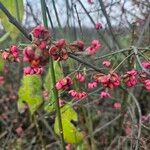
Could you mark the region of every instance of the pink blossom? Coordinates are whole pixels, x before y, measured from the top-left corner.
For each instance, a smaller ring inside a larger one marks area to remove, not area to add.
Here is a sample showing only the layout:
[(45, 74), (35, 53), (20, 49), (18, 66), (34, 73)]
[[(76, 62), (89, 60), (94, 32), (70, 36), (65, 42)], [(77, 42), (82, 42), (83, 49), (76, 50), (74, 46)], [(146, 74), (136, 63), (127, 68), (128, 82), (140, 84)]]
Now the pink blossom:
[(80, 100), (86, 98), (87, 97), (87, 93), (83, 91), (84, 92), (78, 92), (74, 90), (70, 90), (68, 93), (76, 100)]
[(88, 83), (88, 89), (92, 89), (97, 87), (97, 82), (92, 82)]
[(55, 86), (57, 90), (59, 90), (64, 89), (64, 90), (69, 88), (73, 83), (72, 79), (71, 78), (67, 76), (67, 77), (64, 78), (58, 81)]
[(72, 145), (71, 144), (67, 144), (65, 148), (67, 149), (65, 150), (72, 150)]
[(125, 82), (128, 87), (132, 87), (136, 85), (137, 83), (137, 71), (133, 69), (134, 70), (128, 71), (127, 72), (123, 77)]
[(100, 83), (104, 86), (109, 88), (112, 89), (120, 85), (120, 77), (115, 73), (111, 73), (107, 75), (100, 73), (98, 75), (97, 73), (94, 77), (95, 81)]
[(84, 82), (85, 80), (85, 76), (83, 74), (79, 73), (77, 74), (76, 75), (76, 79), (80, 81), (80, 82)]
[(150, 62), (148, 61), (144, 61), (143, 63), (142, 61), (142, 66), (147, 69), (150, 69)]
[(2, 58), (6, 60), (9, 56), (9, 52), (3, 52), (2, 54)]
[(96, 30), (102, 29), (102, 24), (99, 22), (98, 21), (95, 25)]
[(68, 92), (72, 97), (76, 97), (77, 93), (78, 95), (77, 91), (73, 90), (71, 90)]
[(110, 61), (106, 60), (105, 61), (104, 60), (102, 64), (106, 67), (110, 67), (111, 63)]
[(119, 102), (115, 102), (113, 106), (115, 109), (121, 109), (121, 103)]
[(89, 55), (93, 55), (94, 54), (102, 47), (100, 42), (97, 40), (93, 40), (91, 44), (91, 46), (89, 46), (86, 50), (87, 54)]
[(103, 98), (110, 98), (111, 97), (109, 93), (105, 91), (103, 91), (100, 93), (100, 97)]
[(144, 85), (147, 90), (150, 91), (150, 79), (148, 79), (144, 81)]
[(55, 45), (57, 48), (63, 48), (66, 43), (65, 39), (61, 39), (57, 41)]
[(41, 67), (33, 67), (27, 66), (29, 67), (24, 68), (24, 75), (31, 75), (35, 74), (40, 75), (44, 72), (44, 69)]

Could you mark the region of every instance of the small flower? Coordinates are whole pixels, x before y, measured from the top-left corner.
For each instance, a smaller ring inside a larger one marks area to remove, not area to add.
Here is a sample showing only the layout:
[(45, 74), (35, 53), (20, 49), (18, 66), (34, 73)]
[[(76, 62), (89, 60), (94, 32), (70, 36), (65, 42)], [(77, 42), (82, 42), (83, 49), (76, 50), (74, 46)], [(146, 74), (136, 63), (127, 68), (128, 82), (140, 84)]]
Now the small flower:
[(146, 89), (146, 90), (150, 91), (150, 80), (148, 79), (144, 81), (144, 85)]
[(121, 103), (119, 102), (115, 102), (113, 106), (115, 110), (116, 109), (121, 109)]
[(111, 63), (110, 61), (106, 60), (105, 61), (104, 60), (102, 64), (106, 67), (110, 67)]
[(98, 21), (95, 25), (96, 30), (102, 29), (102, 24), (99, 22)]
[(83, 91), (84, 92), (78, 92), (74, 90), (70, 90), (68, 93), (76, 100), (80, 100), (86, 98), (87, 97), (87, 93)]
[(33, 67), (27, 66), (29, 67), (24, 68), (24, 75), (31, 75), (35, 74), (40, 75), (44, 72), (44, 69), (41, 67)]
[(2, 53), (2, 57), (3, 59), (15, 62), (19, 62), (20, 61), (19, 56), (19, 50), (16, 45), (12, 45), (9, 49), (10, 50), (5, 51)]
[(97, 82), (92, 82), (88, 83), (88, 89), (92, 89), (97, 87)]
[(85, 80), (85, 76), (83, 74), (79, 73), (77, 74), (76, 75), (76, 79), (80, 81), (80, 82), (84, 82)]
[(67, 144), (65, 148), (67, 149), (65, 150), (72, 150), (72, 145), (71, 144)]
[(86, 51), (88, 55), (93, 55), (94, 54), (102, 47), (101, 43), (97, 40), (93, 40), (90, 47), (87, 48)]
[(64, 89), (65, 90), (69, 88), (73, 83), (73, 82), (71, 78), (67, 76), (67, 77), (64, 78), (58, 81), (55, 86), (57, 90), (61, 90)]
[(108, 87), (108, 88), (112, 89), (120, 85), (120, 77), (115, 73), (111, 73), (107, 75), (100, 73), (95, 75), (93, 76), (95, 77), (93, 77), (95, 81), (101, 83), (104, 87)]
[(133, 69), (133, 70), (127, 72), (123, 77), (125, 82), (128, 87), (132, 87), (136, 85), (137, 83), (137, 71)]
[(110, 98), (111, 97), (109, 93), (105, 91), (102, 91), (100, 94), (100, 98)]
[(150, 62), (148, 61), (144, 61), (143, 63), (142, 61), (142, 66), (146, 69), (150, 69)]
[(56, 47), (61, 49), (62, 48), (66, 45), (66, 43), (65, 39), (61, 39), (59, 40), (55, 43), (55, 45)]

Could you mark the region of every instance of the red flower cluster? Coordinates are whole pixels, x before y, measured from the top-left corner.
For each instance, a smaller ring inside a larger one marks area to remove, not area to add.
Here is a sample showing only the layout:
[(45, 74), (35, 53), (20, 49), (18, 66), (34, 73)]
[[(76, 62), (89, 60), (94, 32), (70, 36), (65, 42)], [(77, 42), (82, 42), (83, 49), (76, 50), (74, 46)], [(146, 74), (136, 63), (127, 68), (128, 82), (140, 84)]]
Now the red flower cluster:
[(138, 81), (137, 78), (137, 71), (133, 69), (134, 70), (128, 71), (127, 72), (124, 76), (123, 76), (125, 84), (129, 87), (132, 87), (136, 85)]
[(8, 60), (14, 62), (19, 62), (20, 61), (19, 56), (19, 50), (16, 45), (12, 45), (9, 49), (9, 50), (3, 52), (2, 54), (2, 58), (6, 60)]
[(55, 43), (54, 46), (52, 46), (49, 50), (49, 55), (55, 60), (59, 61), (66, 60), (68, 57), (68, 53), (66, 49), (66, 41), (63, 39), (61, 39)]
[(108, 87), (108, 88), (112, 89), (120, 85), (120, 77), (115, 73), (111, 73), (107, 75), (100, 73), (95, 75), (94, 76), (94, 80), (97, 82), (101, 83), (104, 87)]
[(68, 93), (76, 100), (80, 100), (86, 98), (87, 97), (87, 93), (85, 92), (78, 92), (74, 90), (70, 90)]
[(31, 33), (33, 41), (33, 43), (37, 45), (40, 49), (45, 49), (47, 48), (45, 47), (51, 43), (51, 38), (48, 30), (44, 27), (40, 25), (36, 27), (35, 27)]
[(28, 67), (24, 68), (24, 73), (25, 75), (30, 74), (42, 74), (43, 72), (43, 68), (46, 64), (47, 63), (49, 58), (48, 49), (49, 47), (47, 46), (51, 43), (50, 39), (50, 35), (48, 31), (48, 30), (41, 26), (36, 26), (38, 27), (34, 28), (32, 32), (31, 32), (34, 44), (27, 46), (23, 51), (23, 60), (24, 62), (28, 62), (30, 65), (30, 67)]
[(90, 47), (87, 48), (86, 51), (88, 55), (93, 55), (94, 54), (102, 47), (101, 43), (97, 40), (93, 40)]
[(88, 83), (88, 89), (92, 89), (97, 87), (97, 82), (92, 82)]
[(64, 89), (65, 90), (69, 88), (73, 83), (73, 82), (71, 78), (67, 76), (67, 77), (64, 78), (58, 81), (55, 86), (57, 90), (61, 90)]

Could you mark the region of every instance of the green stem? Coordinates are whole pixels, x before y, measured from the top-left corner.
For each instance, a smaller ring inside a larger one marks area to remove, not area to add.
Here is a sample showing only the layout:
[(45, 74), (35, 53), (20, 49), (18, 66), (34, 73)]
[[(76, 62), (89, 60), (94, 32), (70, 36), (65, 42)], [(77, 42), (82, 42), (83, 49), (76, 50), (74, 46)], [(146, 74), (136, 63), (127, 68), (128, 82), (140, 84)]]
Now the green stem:
[[(58, 92), (55, 87), (56, 81), (55, 72), (53, 64), (53, 60), (51, 58), (50, 60), (50, 68), (52, 69), (50, 69), (52, 81), (53, 90), (54, 96), (53, 94), (54, 98), (55, 102), (56, 100), (56, 106), (58, 118), (59, 130), (60, 133), (62, 150), (65, 150), (65, 144), (63, 132), (62, 120), (61, 115), (59, 104), (59, 101)], [(43, 19), (44, 26), (48, 28), (48, 25), (46, 13), (46, 5), (45, 0), (41, 0), (41, 4)]]

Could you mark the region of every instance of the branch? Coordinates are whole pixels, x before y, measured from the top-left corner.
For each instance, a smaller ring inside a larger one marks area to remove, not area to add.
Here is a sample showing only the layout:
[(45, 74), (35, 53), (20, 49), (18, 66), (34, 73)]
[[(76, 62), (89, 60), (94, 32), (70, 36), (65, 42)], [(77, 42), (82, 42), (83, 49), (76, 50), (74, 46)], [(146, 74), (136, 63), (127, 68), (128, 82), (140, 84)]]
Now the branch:
[(120, 45), (115, 36), (112, 29), (112, 26), (107, 13), (103, 2), (104, 1), (100, 0), (99, 1), (101, 8), (102, 11), (106, 19), (109, 29), (111, 35), (113, 40), (116, 44), (119, 49), (120, 47)]
[(26, 31), (20, 24), (10, 13), (0, 1), (0, 8), (5, 14), (9, 19), (10, 23), (11, 23), (18, 28), (25, 37), (31, 41), (32, 41), (32, 38), (31, 37)]

